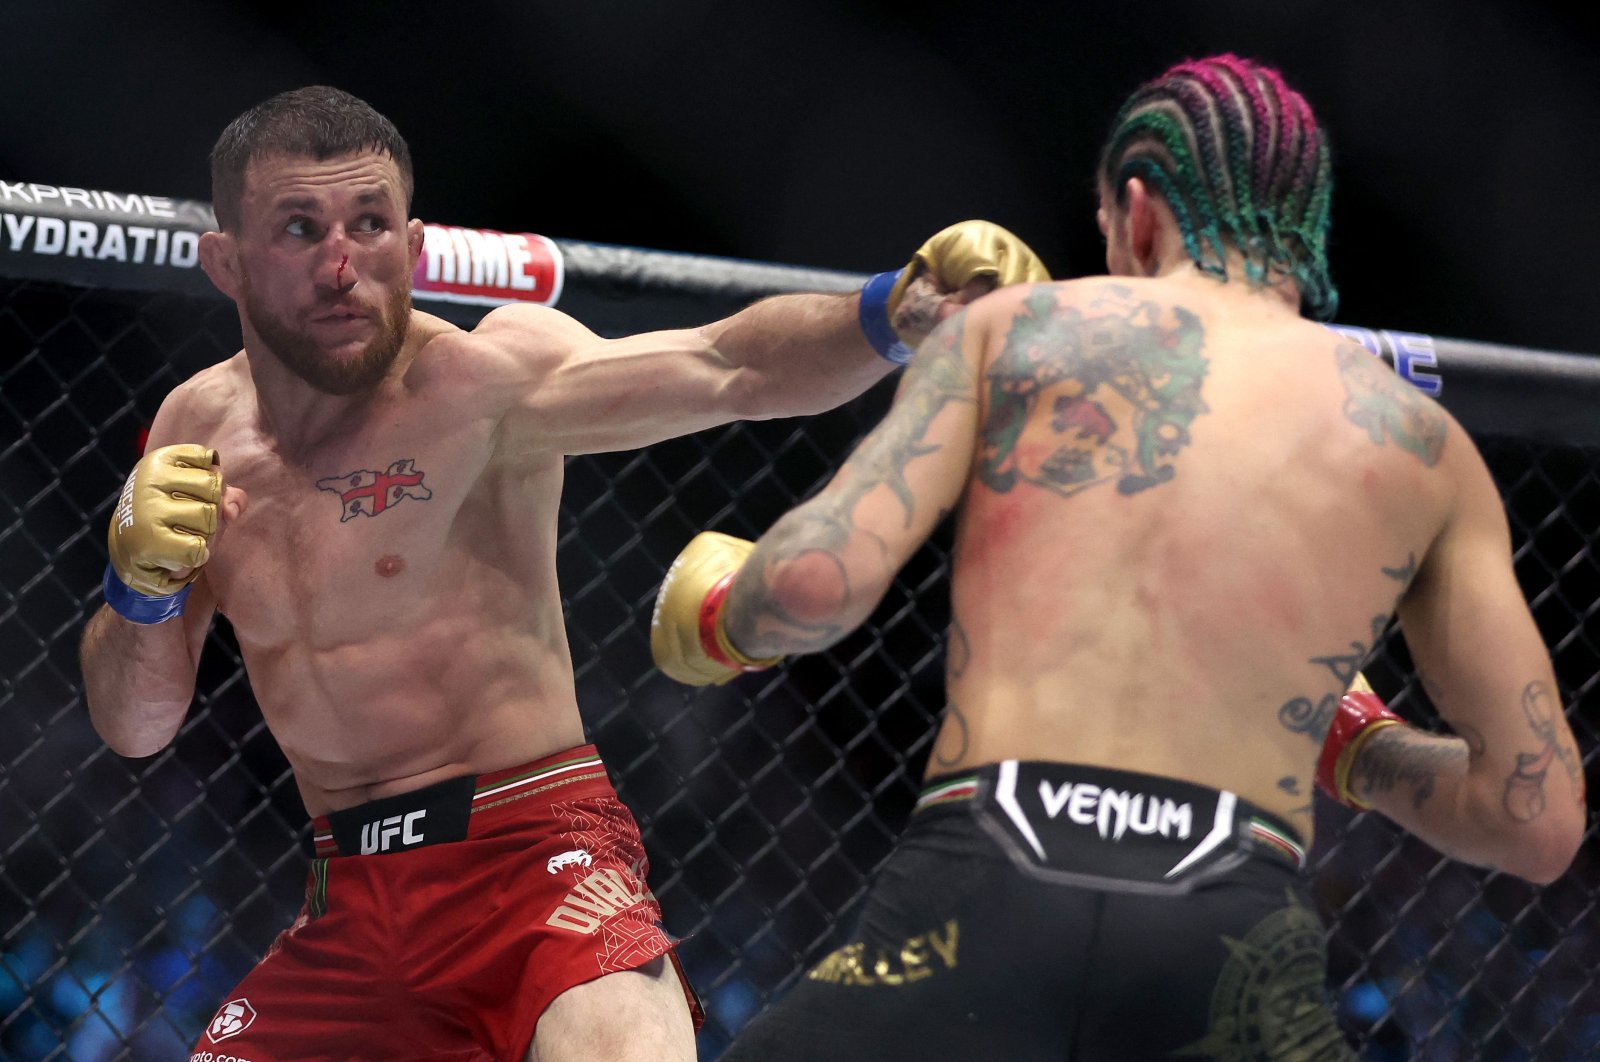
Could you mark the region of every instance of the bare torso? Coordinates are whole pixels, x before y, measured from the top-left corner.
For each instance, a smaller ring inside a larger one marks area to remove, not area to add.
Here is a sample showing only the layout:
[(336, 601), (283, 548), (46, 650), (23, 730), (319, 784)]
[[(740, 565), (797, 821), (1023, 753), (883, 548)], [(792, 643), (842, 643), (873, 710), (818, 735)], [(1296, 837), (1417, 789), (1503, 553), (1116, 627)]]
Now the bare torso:
[[(1047, 359), (1026, 370), (1000, 360), (1004, 333), (988, 349), (979, 448), (958, 521), (948, 671), (949, 709), (927, 769), (940, 774), (1010, 758), (1097, 764), (1175, 777), (1231, 791), (1286, 818), (1309, 838), (1313, 766), (1334, 704), (1378, 636), (1440, 525), (1448, 487), (1423, 458), (1388, 441), (1379, 446), (1350, 416), (1369, 387), (1403, 386), (1379, 363), (1329, 330), (1288, 313), (1261, 312), (1260, 300), (1206, 295), (1215, 282), (1094, 281), (1117, 338), (1085, 356), (1110, 372), (1085, 388), (1084, 363)], [(1130, 349), (1199, 341), (1173, 372), (1142, 377), (1115, 369), (1137, 362)], [(1141, 486), (1132, 480), (1164, 465), (1171, 478)], [(1204, 405), (1186, 421), (1181, 406), (1187, 391)], [(1442, 432), (1443, 416), (1433, 407), (1424, 431)], [(1149, 444), (1172, 443), (1140, 454), (1139, 423)], [(1186, 325), (1173, 312), (1177, 306), (1194, 315)], [(1151, 411), (1176, 413), (1165, 425)]]
[(203, 576), (235, 631), (257, 701), (294, 771), (309, 813), (320, 814), (465, 773), (480, 773), (531, 760), (582, 741), (555, 567), (555, 535), (563, 465), (558, 453), (508, 458), (497, 450), (498, 417), (467, 373), (447, 364), (458, 332), (442, 322), (417, 314), (420, 351), (405, 374), (389, 382), (342, 427), (298, 451), (280, 444), (257, 399), (248, 362), (242, 354), (202, 375), (191, 390), (189, 431), (220, 452), (228, 484), (246, 491), (249, 505), (220, 540)]

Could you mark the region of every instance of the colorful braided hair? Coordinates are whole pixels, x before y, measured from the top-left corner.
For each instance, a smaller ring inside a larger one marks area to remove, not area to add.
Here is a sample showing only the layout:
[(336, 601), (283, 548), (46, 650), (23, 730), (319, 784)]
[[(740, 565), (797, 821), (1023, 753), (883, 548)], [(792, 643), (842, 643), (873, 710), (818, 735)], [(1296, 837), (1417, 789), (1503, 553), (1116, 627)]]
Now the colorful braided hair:
[(1329, 320), (1337, 309), (1338, 295), (1329, 275), (1326, 248), (1332, 180), (1328, 145), (1305, 99), (1287, 86), (1276, 70), (1230, 54), (1181, 63), (1137, 90), (1120, 110), (1100, 162), (1099, 177), (1123, 205), (1127, 179), (1137, 176), (1163, 197), (1177, 218), (1188, 254), (1202, 271), (1227, 280), (1226, 253), (1230, 246), (1244, 255), (1248, 282), (1259, 286), (1286, 275), (1297, 283), (1305, 310), (1318, 319)]

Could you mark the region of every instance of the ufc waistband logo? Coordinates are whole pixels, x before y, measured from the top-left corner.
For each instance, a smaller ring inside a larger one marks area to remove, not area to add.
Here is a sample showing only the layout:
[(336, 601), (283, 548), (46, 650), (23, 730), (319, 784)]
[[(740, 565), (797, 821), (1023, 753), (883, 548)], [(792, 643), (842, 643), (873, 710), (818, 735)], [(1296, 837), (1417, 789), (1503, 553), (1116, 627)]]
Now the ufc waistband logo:
[[(365, 855), (388, 851), (395, 847), (409, 847), (422, 844), (425, 836), (416, 824), (426, 816), (426, 810), (418, 810), (402, 816), (393, 816), (365, 824), (361, 828), (360, 854)], [(397, 837), (400, 844), (394, 844)]]

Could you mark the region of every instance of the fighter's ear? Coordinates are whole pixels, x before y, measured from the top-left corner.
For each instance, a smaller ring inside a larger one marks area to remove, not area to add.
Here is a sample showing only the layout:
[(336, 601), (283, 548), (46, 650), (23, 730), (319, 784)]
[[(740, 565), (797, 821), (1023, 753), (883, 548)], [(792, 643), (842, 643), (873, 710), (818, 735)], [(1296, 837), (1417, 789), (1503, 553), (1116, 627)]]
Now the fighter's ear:
[(412, 268), (415, 269), (423, 249), (425, 240), (425, 224), (418, 219), (413, 218), (407, 223), (406, 234), (409, 257)]
[(243, 293), (242, 274), (239, 262), (237, 241), (229, 232), (209, 231), (202, 234), (199, 241), (199, 254), (201, 266), (216, 288), (229, 298), (238, 301)]
[(1156, 262), (1157, 198), (1152, 195), (1141, 179), (1135, 177), (1128, 180), (1125, 191), (1125, 208), (1127, 220), (1130, 251), (1134, 261), (1144, 275), (1150, 276), (1155, 274)]
[(1181, 252), (1181, 230), (1174, 212), (1166, 199), (1138, 178), (1130, 178), (1127, 184), (1125, 216), (1132, 275), (1155, 276), (1160, 273), (1165, 258)]

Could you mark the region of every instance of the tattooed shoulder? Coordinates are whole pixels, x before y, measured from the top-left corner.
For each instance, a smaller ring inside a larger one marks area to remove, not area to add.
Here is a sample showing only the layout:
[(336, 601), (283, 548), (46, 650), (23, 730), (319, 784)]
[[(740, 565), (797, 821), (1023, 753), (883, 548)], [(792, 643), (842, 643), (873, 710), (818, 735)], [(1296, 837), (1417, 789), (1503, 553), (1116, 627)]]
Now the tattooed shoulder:
[(1414, 387), (1400, 378), (1376, 357), (1357, 344), (1343, 341), (1336, 349), (1338, 370), (1347, 395), (1342, 411), (1349, 421), (1366, 432), (1371, 442), (1380, 446), (1390, 443), (1416, 456), (1428, 467), (1434, 467), (1440, 459), (1447, 435), (1447, 422), (1442, 410)]

